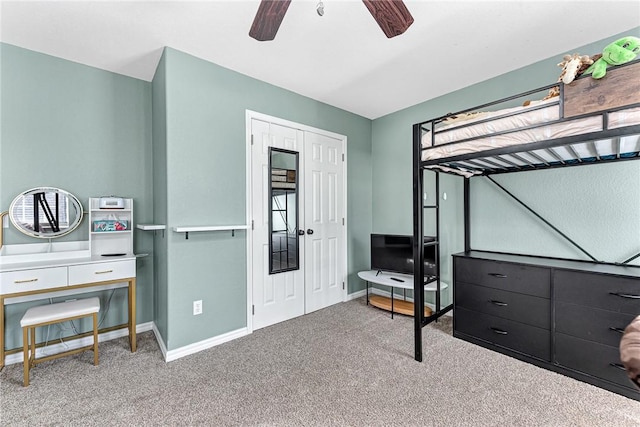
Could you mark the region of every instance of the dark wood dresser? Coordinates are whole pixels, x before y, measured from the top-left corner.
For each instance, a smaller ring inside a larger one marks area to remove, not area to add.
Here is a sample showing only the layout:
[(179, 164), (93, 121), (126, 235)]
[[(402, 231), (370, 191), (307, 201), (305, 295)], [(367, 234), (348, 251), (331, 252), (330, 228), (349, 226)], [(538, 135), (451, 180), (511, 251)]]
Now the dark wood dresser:
[(629, 379), (620, 361), (618, 346), (623, 330), (640, 311), (640, 267), (608, 265), (526, 256), (471, 251), (454, 255), (454, 336), (476, 344), (569, 376), (640, 401), (640, 392)]

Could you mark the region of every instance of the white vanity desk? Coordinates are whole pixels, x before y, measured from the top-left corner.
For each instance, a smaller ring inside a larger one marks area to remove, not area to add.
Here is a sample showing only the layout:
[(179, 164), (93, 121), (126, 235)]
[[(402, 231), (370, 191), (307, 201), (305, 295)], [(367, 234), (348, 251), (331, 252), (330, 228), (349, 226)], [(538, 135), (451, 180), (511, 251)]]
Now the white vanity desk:
[(128, 328), (131, 351), (136, 352), (136, 257), (132, 254), (111, 257), (99, 256), (92, 256), (87, 242), (64, 242), (54, 243), (11, 245), (4, 245), (0, 252), (0, 369), (4, 366), (5, 358), (4, 337), (5, 325), (4, 306), (29, 301), (123, 287), (128, 287), (128, 323), (119, 326)]

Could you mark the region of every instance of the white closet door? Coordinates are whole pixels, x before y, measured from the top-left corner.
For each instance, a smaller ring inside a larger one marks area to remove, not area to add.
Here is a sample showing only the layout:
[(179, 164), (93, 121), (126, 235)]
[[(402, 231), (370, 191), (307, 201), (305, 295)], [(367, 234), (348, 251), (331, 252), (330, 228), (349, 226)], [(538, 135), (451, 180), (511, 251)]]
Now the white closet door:
[[(304, 274), (302, 269), (274, 274), (269, 274), (269, 184), (270, 174), (268, 169), (269, 161), (268, 147), (275, 147), (299, 152), (300, 167), (302, 167), (303, 132), (299, 130), (258, 120), (252, 118), (251, 131), (253, 138), (251, 162), (252, 174), (252, 181), (251, 185), (253, 198), (252, 214), (254, 221), (252, 253), (253, 299), (254, 308), (253, 329), (258, 329), (305, 314), (304, 285)], [(304, 189), (299, 182), (299, 217), (301, 222), (303, 217), (303, 197)], [(301, 246), (300, 255), (300, 266), (304, 266), (304, 254)]]
[(344, 270), (344, 226), (343, 222), (344, 212), (344, 191), (343, 144), (341, 140), (307, 131), (304, 133), (305, 141), (304, 172), (305, 170), (304, 205), (305, 219), (304, 224), (306, 233), (304, 237), (305, 257), (305, 289), (306, 311), (308, 313), (342, 301), (344, 294), (343, 286)]

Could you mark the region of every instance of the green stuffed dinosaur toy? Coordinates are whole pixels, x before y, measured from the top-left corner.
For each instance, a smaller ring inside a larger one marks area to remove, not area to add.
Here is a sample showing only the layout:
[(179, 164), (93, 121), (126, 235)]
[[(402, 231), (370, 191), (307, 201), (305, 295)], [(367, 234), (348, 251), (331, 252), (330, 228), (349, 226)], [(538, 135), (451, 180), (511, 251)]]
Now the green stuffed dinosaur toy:
[(605, 76), (608, 65), (620, 65), (632, 61), (640, 52), (640, 38), (632, 36), (626, 36), (610, 44), (603, 49), (602, 56), (586, 69), (583, 74), (587, 74), (591, 73), (594, 79), (599, 79)]

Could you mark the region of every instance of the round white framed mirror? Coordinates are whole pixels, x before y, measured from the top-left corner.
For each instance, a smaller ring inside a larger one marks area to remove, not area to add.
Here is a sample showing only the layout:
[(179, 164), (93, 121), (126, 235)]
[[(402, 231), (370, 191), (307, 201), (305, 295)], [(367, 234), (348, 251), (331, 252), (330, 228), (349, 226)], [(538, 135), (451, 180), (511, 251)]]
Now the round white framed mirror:
[(12, 202), (9, 209), (9, 218), (16, 229), (29, 236), (39, 238), (56, 238), (69, 234), (79, 226), (83, 217), (83, 208), (78, 199), (72, 194), (62, 189), (51, 187), (38, 187), (26, 191), (17, 196)]

